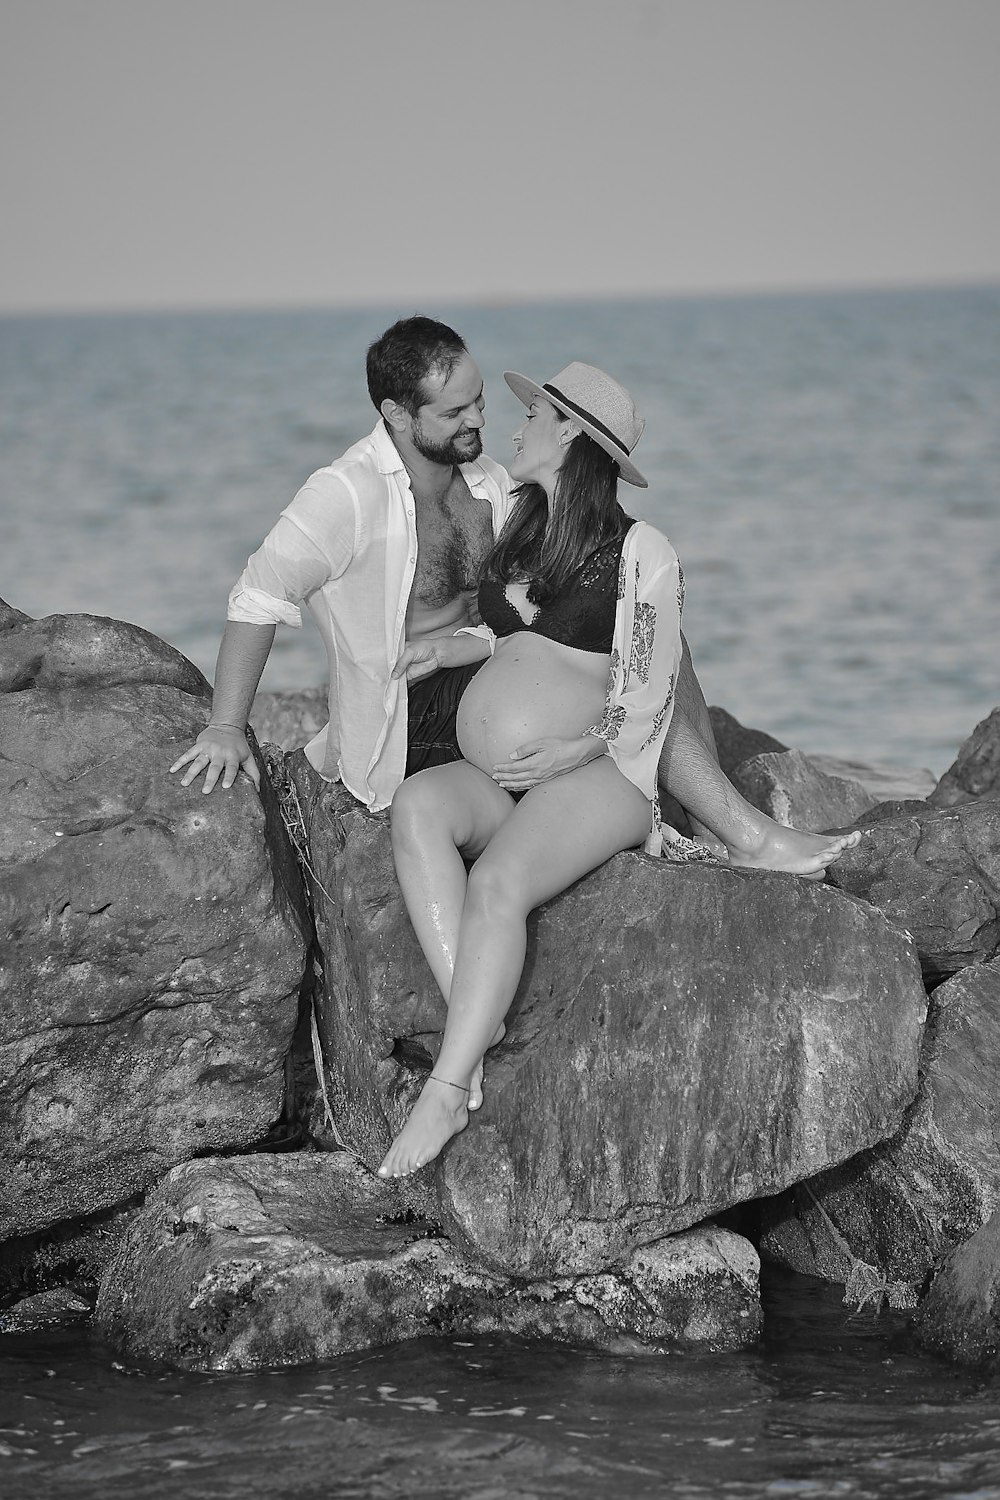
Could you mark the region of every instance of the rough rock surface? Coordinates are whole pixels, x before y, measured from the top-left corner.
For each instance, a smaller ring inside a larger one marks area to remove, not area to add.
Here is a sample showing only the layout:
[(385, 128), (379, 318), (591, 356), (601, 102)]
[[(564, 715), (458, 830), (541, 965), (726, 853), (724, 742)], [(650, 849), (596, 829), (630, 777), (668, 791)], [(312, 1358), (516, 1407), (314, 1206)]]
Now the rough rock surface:
[(258, 693), (252, 708), (250, 722), (258, 740), (275, 744), (284, 751), (290, 751), (306, 745), (328, 721), (327, 693), (324, 688), (265, 693)]
[(623, 1267), (600, 1275), (535, 1283), (515, 1282), (469, 1266), (427, 1221), (414, 1220), (404, 1189), (370, 1175), (349, 1153), (244, 1157), (227, 1161), (200, 1161), (176, 1168), (152, 1195), (104, 1277), (98, 1302), (98, 1322), (119, 1347), (189, 1368), (244, 1369), (311, 1361), (409, 1338), (466, 1331), (541, 1336), (592, 1347), (651, 1352), (684, 1346), (731, 1350), (756, 1341), (761, 1327), (756, 1251), (741, 1237), (711, 1226), (639, 1250)]
[(1000, 796), (1000, 706), (976, 727), (969, 739), (963, 744), (954, 763), (944, 774), (928, 799), (937, 807), (946, 807), (970, 800), (990, 796)]
[(908, 809), (886, 819), (879, 808), (857, 820), (865, 833), (859, 846), (846, 852), (830, 867), (828, 878), (833, 885), (878, 907), (897, 926), (913, 936), (927, 978), (932, 984), (970, 964), (990, 960), (1000, 949), (1000, 797), (963, 803), (951, 809)]
[(30, 1296), (0, 1313), (0, 1334), (30, 1334), (75, 1323), (91, 1315), (91, 1303), (70, 1288), (54, 1288)]
[(937, 1277), (914, 1319), (914, 1329), (918, 1342), (928, 1350), (967, 1365), (1000, 1369), (1000, 1216), (999, 1212), (953, 1253)]
[(826, 774), (799, 750), (761, 754), (742, 763), (732, 774), (733, 783), (746, 799), (781, 825), (822, 831), (847, 827), (880, 800), (859, 781)]
[[(508, 1040), (487, 1057), (487, 1104), (443, 1155), (438, 1184), (446, 1226), (484, 1263), (521, 1277), (594, 1271), (627, 1257), (635, 1246), (689, 1226), (734, 1203), (773, 1192), (894, 1134), (917, 1087), (917, 1061), (926, 1001), (913, 948), (879, 914), (820, 885), (785, 876), (688, 865), (625, 853), (532, 916), (524, 978), (508, 1020)], [(374, 1168), (431, 1062), (445, 1012), (411, 930), (394, 878), (386, 817), (368, 814), (343, 791), (299, 774), (316, 870), (330, 899), (317, 902), (317, 921), (328, 966), (322, 1025), (335, 1113), (350, 1146)]]
[(137, 627), (90, 615), (56, 616), (37, 621), (0, 605), (0, 989), (0, 1158), (10, 1165), (0, 1181), (0, 1241), (121, 1203), (176, 1163), (200, 1151), (248, 1144), (264, 1135), (282, 1106), (284, 1056), (294, 1025), (305, 947), (301, 881), (272, 795), (266, 786), (263, 801), (244, 778), (228, 794), (205, 797), (168, 774), (168, 766), (206, 723), (208, 687), (200, 673), (171, 647)]
[(917, 1293), (931, 1270), (989, 1219), (1000, 1203), (1000, 962), (968, 967), (933, 993), (921, 1062), (920, 1092), (898, 1135), (873, 1150), (766, 1205), (760, 1244), (765, 1256), (802, 1272), (848, 1283), (855, 1261), (873, 1267), (891, 1283), (906, 1282)]
[(785, 751), (789, 748), (767, 732), (745, 726), (724, 708), (712, 705), (708, 710), (716, 743), (721, 768), (729, 777), (737, 766), (747, 759), (764, 753)]

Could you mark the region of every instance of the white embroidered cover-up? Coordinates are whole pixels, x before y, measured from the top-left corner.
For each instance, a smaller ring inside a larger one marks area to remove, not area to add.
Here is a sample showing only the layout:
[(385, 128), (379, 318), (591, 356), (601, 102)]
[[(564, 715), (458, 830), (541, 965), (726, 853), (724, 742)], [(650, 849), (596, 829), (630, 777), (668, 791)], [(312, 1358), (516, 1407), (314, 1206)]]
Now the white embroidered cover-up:
[(680, 630), (685, 584), (677, 555), (665, 536), (647, 523), (639, 520), (629, 530), (622, 553), (606, 706), (602, 720), (591, 732), (606, 740), (609, 752), (617, 767), (651, 802), (651, 829), (644, 847), (648, 854), (659, 855), (663, 841), (657, 792), (658, 760), (673, 711), (674, 692), (682, 648)]

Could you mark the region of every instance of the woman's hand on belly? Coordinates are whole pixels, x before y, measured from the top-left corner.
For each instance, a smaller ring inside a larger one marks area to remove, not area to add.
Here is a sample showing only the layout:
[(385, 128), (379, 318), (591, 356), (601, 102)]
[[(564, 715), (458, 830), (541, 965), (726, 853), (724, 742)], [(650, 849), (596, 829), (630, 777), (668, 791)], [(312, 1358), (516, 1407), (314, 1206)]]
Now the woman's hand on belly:
[(492, 775), (499, 785), (510, 792), (523, 791), (573, 770), (603, 755), (607, 750), (606, 742), (597, 736), (586, 734), (569, 739), (552, 737), (540, 738), (517, 747), (509, 759), (494, 766)]

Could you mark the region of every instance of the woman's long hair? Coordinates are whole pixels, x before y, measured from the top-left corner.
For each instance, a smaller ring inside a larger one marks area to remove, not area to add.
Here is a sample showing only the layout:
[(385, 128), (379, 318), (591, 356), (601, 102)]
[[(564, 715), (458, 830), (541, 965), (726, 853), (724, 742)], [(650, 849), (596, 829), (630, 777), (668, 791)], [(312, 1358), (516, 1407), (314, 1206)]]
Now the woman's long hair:
[(541, 606), (562, 592), (572, 576), (595, 550), (621, 535), (631, 523), (617, 500), (618, 466), (614, 459), (586, 434), (580, 432), (569, 445), (556, 479), (551, 516), (544, 487), (532, 481), (514, 489), (515, 504), (484, 565), (484, 577), (503, 582), (529, 580), (528, 601)]

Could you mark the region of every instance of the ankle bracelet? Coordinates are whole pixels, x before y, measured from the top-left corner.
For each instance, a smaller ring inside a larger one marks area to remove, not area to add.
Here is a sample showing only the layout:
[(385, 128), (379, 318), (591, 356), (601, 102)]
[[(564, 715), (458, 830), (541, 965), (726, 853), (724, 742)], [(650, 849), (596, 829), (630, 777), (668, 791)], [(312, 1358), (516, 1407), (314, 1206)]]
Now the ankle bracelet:
[(452, 1082), (431, 1073), (429, 1079), (446, 1084), (448, 1086), (459, 1090), (468, 1094), (471, 1092), (470, 1088)]

